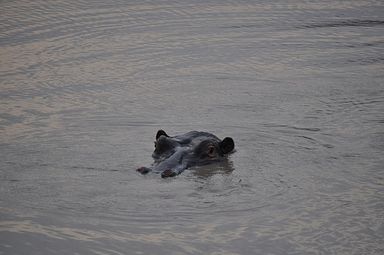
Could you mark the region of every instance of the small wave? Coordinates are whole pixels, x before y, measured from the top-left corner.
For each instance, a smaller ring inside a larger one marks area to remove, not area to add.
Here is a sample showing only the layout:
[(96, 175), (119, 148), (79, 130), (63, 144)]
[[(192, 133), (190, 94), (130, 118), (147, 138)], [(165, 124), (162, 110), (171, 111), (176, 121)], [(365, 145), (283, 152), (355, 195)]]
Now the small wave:
[(343, 20), (339, 21), (331, 22), (318, 23), (306, 24), (302, 26), (298, 26), (298, 28), (308, 29), (309, 28), (326, 28), (347, 27), (367, 27), (380, 26), (384, 25), (384, 21), (380, 20)]

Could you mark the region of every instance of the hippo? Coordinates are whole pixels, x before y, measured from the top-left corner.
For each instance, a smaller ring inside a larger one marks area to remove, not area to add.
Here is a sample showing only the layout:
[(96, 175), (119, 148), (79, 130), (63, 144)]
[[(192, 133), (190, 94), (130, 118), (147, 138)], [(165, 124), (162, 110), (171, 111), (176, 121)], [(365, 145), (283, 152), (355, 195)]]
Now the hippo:
[(222, 140), (209, 132), (191, 131), (182, 135), (170, 136), (163, 130), (158, 130), (155, 143), (155, 149), (152, 155), (154, 162), (150, 167), (141, 167), (136, 170), (142, 174), (146, 174), (150, 172), (160, 173), (162, 178), (173, 177), (183, 172), (184, 170), (194, 166), (199, 166), (221, 161), (224, 160), (229, 153), (233, 152), (235, 146), (232, 137), (226, 137)]

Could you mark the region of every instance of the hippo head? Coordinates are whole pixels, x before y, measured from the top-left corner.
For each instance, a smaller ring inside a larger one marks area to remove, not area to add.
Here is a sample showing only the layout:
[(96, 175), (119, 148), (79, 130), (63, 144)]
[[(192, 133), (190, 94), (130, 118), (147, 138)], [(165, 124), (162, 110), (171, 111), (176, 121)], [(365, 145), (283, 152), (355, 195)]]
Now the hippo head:
[(155, 149), (152, 155), (154, 162), (151, 167), (142, 167), (136, 170), (143, 174), (145, 174), (151, 171), (161, 174), (162, 177), (172, 177), (177, 175), (186, 169), (193, 166), (211, 164), (209, 163), (217, 162), (225, 158), (225, 156), (234, 150), (234, 142), (232, 138), (228, 137), (221, 140), (214, 135), (206, 132), (191, 131), (185, 134), (171, 137), (163, 130), (159, 130), (156, 135), (155, 145)]

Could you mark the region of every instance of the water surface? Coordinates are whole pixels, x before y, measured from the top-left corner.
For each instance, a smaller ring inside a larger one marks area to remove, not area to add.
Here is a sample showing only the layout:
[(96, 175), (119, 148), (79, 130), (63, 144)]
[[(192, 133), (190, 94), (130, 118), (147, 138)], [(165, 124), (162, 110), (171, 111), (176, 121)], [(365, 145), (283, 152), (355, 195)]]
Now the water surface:
[[(382, 1), (216, 1), (27, 1), (0, 1), (0, 254), (336, 254), (384, 254), (384, 156), (384, 5)], [(210, 131), (220, 137), (231, 136), (235, 141), (237, 150), (226, 163), (191, 169), (172, 179), (161, 179), (158, 174), (142, 176), (135, 172), (136, 167), (150, 164), (154, 137), (158, 129), (165, 129), (171, 136), (193, 130)]]

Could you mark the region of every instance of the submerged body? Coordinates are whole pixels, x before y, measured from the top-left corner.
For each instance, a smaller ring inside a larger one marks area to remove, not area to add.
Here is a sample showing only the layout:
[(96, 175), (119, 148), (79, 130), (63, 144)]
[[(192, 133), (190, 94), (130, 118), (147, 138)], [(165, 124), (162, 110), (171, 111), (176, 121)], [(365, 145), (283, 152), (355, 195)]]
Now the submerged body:
[(226, 155), (234, 150), (234, 143), (232, 138), (227, 137), (222, 140), (210, 133), (196, 131), (192, 131), (185, 134), (171, 137), (163, 130), (159, 130), (156, 135), (155, 149), (152, 155), (154, 162), (151, 167), (142, 167), (136, 170), (143, 174), (151, 172), (161, 173), (161, 177), (172, 177), (178, 175), (186, 169), (193, 166), (200, 165), (204, 165), (220, 161), (225, 158)]

